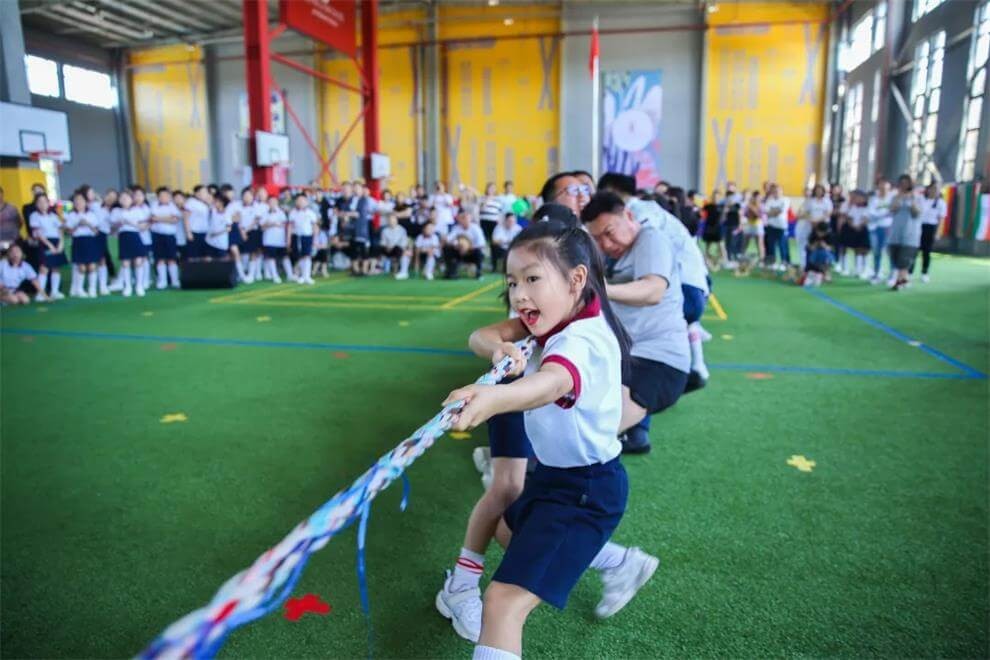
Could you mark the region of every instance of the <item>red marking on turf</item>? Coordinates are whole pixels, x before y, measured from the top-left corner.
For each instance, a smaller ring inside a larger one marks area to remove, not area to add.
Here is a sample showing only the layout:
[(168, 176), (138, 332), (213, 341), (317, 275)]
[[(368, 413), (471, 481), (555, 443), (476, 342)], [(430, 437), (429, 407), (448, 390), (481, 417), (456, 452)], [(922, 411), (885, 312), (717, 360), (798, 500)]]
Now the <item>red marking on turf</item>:
[(759, 372), (755, 372), (751, 373), (747, 373), (746, 376), (748, 379), (757, 380), (765, 380), (772, 379), (773, 375), (769, 373)]
[(177, 344), (173, 343), (165, 343), (160, 346), (160, 350), (165, 351), (172, 351), (176, 350), (177, 346)]
[(331, 611), (331, 606), (315, 594), (306, 594), (301, 598), (291, 598), (286, 601), (284, 617), (290, 621), (296, 621), (302, 617), (306, 613), (312, 613), (320, 615), (328, 615)]
[(332, 357), (339, 359), (347, 359), (351, 356), (348, 353), (344, 352), (334, 352)]

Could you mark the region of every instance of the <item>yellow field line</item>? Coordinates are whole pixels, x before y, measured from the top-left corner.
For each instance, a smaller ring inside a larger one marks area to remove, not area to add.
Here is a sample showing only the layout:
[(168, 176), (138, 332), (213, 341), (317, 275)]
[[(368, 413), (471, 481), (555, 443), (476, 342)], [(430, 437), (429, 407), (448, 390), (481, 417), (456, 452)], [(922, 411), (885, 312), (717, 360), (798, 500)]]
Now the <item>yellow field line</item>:
[(482, 307), (474, 306), (451, 308), (434, 305), (413, 305), (391, 304), (331, 302), (314, 302), (303, 300), (294, 300), (291, 296), (285, 299), (269, 298), (262, 299), (254, 298), (224, 301), (224, 304), (233, 304), (267, 306), (327, 308), (341, 308), (382, 310), (423, 311), (487, 312), (504, 312), (505, 308), (494, 306)]
[(503, 281), (499, 279), (467, 294), (451, 300), (441, 306), (442, 309), (450, 309), (462, 303), (473, 299), (481, 295), (498, 287), (503, 286)]
[[(254, 289), (228, 294), (210, 299), (210, 303), (216, 303), (235, 302), (241, 300), (250, 300), (261, 299), (276, 295), (288, 294), (297, 289), (301, 289), (300, 285), (292, 283), (282, 283), (284, 284), (274, 285), (261, 289)], [(325, 282), (321, 282), (316, 290), (323, 289), (348, 280), (350, 278), (344, 277), (337, 277)], [(310, 292), (314, 292), (314, 289), (309, 289)]]
[(724, 321), (729, 319), (726, 313), (715, 296), (714, 294), (709, 294), (709, 301), (718, 318)]
[(442, 303), (450, 299), (445, 296), (417, 296), (362, 294), (334, 293), (321, 293), (306, 289), (300, 288), (287, 292), (290, 297), (295, 298), (304, 298), (327, 299), (380, 301), (384, 302), (391, 301), (393, 302), (412, 301)]

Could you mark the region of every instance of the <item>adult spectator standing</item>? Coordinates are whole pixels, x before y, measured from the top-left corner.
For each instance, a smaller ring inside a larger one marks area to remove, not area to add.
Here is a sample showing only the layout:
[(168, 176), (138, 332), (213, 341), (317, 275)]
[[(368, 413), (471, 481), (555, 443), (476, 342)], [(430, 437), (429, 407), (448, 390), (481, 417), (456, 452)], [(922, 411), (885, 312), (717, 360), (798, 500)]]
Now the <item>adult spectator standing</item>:
[(916, 256), (921, 243), (922, 233), (922, 220), (921, 213), (924, 202), (914, 190), (913, 180), (906, 173), (898, 178), (897, 192), (891, 203), (892, 222), (889, 237), (890, 258), (894, 281), (890, 290), (898, 291), (909, 283), (908, 272)]
[(0, 250), (5, 250), (21, 238), (20, 231), (21, 231), (22, 221), (16, 208), (5, 200), (4, 191), (0, 186)]
[(446, 268), (445, 279), (455, 279), (460, 262), (473, 263), (476, 267), (476, 279), (481, 279), (483, 272), (483, 249), (486, 244), (484, 235), (479, 225), (471, 222), (469, 213), (462, 211), (457, 214), (456, 223), (447, 234), (443, 252)]
[(523, 229), (519, 226), (514, 213), (506, 213), (503, 218), (502, 222), (495, 227), (491, 240), (491, 264), (493, 273), (497, 271), (499, 262), (507, 254), (508, 248), (512, 241)]
[[(481, 227), (487, 240), (492, 241), (493, 234), (495, 230), (499, 225), (503, 216), (510, 211), (503, 210), (501, 198), (497, 193), (495, 184), (492, 182), (486, 183), (485, 192), (480, 201), (479, 215)], [(494, 256), (493, 258), (493, 268), (494, 266)]]
[[(778, 270), (785, 270), (788, 262), (783, 243), (787, 240), (789, 200), (781, 194), (780, 185), (771, 182), (767, 197), (764, 204), (766, 215), (765, 240), (766, 246), (765, 250), (766, 262), (767, 266), (774, 266)], [(780, 264), (776, 264), (776, 253), (780, 253)]]
[[(26, 237), (22, 242), (23, 256), (24, 260), (36, 270), (40, 267), (42, 255), (42, 247), (40, 242), (28, 228), (26, 233)], [(30, 202), (22, 206), (22, 211), (21, 216), (24, 222), (28, 222), (32, 214), (36, 211), (35, 200), (39, 194), (46, 194), (46, 189), (43, 183), (34, 183), (31, 187)]]
[(510, 180), (506, 180), (503, 185), (503, 193), (500, 198), (501, 200), (503, 213), (514, 212), (513, 207), (517, 200), (517, 198), (514, 192), (514, 183)]
[[(893, 223), (891, 207), (895, 194), (891, 189), (889, 181), (882, 177), (878, 179), (875, 193), (870, 199), (868, 206), (869, 212), (868, 226), (870, 239), (870, 244), (873, 257), (872, 284), (876, 285), (883, 282), (881, 271), (882, 258), (888, 242), (890, 230)], [(890, 268), (893, 280), (893, 264)], [(891, 285), (895, 284), (892, 280)]]
[(638, 222), (619, 196), (611, 192), (600, 192), (593, 196), (581, 214), (581, 220), (604, 254), (614, 261), (608, 272), (607, 293), (617, 315), (632, 339), (631, 366), (623, 381), (623, 413), (619, 431), (627, 431), (623, 444), (623, 453), (646, 453), (651, 449), (647, 434), (639, 432), (628, 435), (645, 417), (662, 411), (674, 405), (686, 388), (691, 360), (688, 345), (687, 327), (683, 313), (683, 298), (674, 247), (669, 238), (653, 224)]
[[(941, 195), (938, 184), (933, 181), (925, 188), (925, 195), (922, 201), (922, 229), (920, 248), (922, 259), (922, 270), (921, 281), (925, 283), (929, 282), (929, 271), (932, 250), (936, 233), (939, 225), (947, 213), (947, 205), (945, 200)], [(911, 275), (914, 271), (914, 262), (912, 262)]]
[(445, 235), (450, 227), (454, 222), (454, 216), (455, 206), (453, 197), (447, 192), (443, 183), (438, 181), (435, 185), (435, 189), (434, 194), (430, 196), (430, 207), (436, 211), (435, 220), (438, 226), (438, 231), (441, 235)]

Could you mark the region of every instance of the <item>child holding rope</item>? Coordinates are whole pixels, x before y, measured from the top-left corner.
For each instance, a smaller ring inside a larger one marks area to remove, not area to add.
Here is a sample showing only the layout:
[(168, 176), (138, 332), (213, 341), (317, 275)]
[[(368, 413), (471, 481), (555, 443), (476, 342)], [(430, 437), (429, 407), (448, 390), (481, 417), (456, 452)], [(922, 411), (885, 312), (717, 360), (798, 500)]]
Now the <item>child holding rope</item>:
[[(518, 360), (514, 372), (525, 376), (510, 384), (494, 386), (473, 385), (453, 391), (446, 400), (467, 402), (454, 421), (455, 429), (470, 429), (501, 413), (524, 410), (523, 423), (538, 462), (521, 495), (489, 529), (508, 550), (486, 591), (475, 658), (512, 659), (521, 656), (523, 623), (542, 600), (562, 609), (575, 583), (589, 566), (601, 570), (606, 589), (595, 613), (603, 619), (619, 611), (654, 573), (659, 561), (634, 548), (628, 549), (608, 541), (625, 511), (628, 487), (625, 471), (618, 459), (621, 449), (617, 434), (622, 413), (621, 376), (628, 354), (628, 337), (611, 310), (606, 296), (601, 257), (589, 235), (579, 227), (552, 221), (533, 223), (512, 242), (507, 258), (506, 277), (509, 304), (519, 316), (487, 328), (471, 337), (475, 353), (496, 361), (509, 354)], [(438, 610), (455, 621), (455, 630), (470, 639), (479, 633), (476, 620), (478, 589), (452, 591), (450, 577), (437, 597)], [(534, 334), (543, 351), (539, 362), (526, 365), (513, 342)], [(481, 575), (483, 546), (472, 561)]]

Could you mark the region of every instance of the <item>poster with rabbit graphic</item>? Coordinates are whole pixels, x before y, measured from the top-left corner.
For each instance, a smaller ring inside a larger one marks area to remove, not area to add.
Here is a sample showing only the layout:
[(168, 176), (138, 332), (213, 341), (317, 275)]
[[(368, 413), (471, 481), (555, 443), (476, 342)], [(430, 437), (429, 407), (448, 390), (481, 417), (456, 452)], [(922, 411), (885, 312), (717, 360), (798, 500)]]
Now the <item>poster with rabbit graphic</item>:
[(621, 72), (603, 72), (603, 114), (602, 155), (603, 171), (619, 172), (636, 176), (638, 188), (652, 188), (660, 179), (660, 147), (659, 132), (662, 104), (661, 70), (633, 70)]

